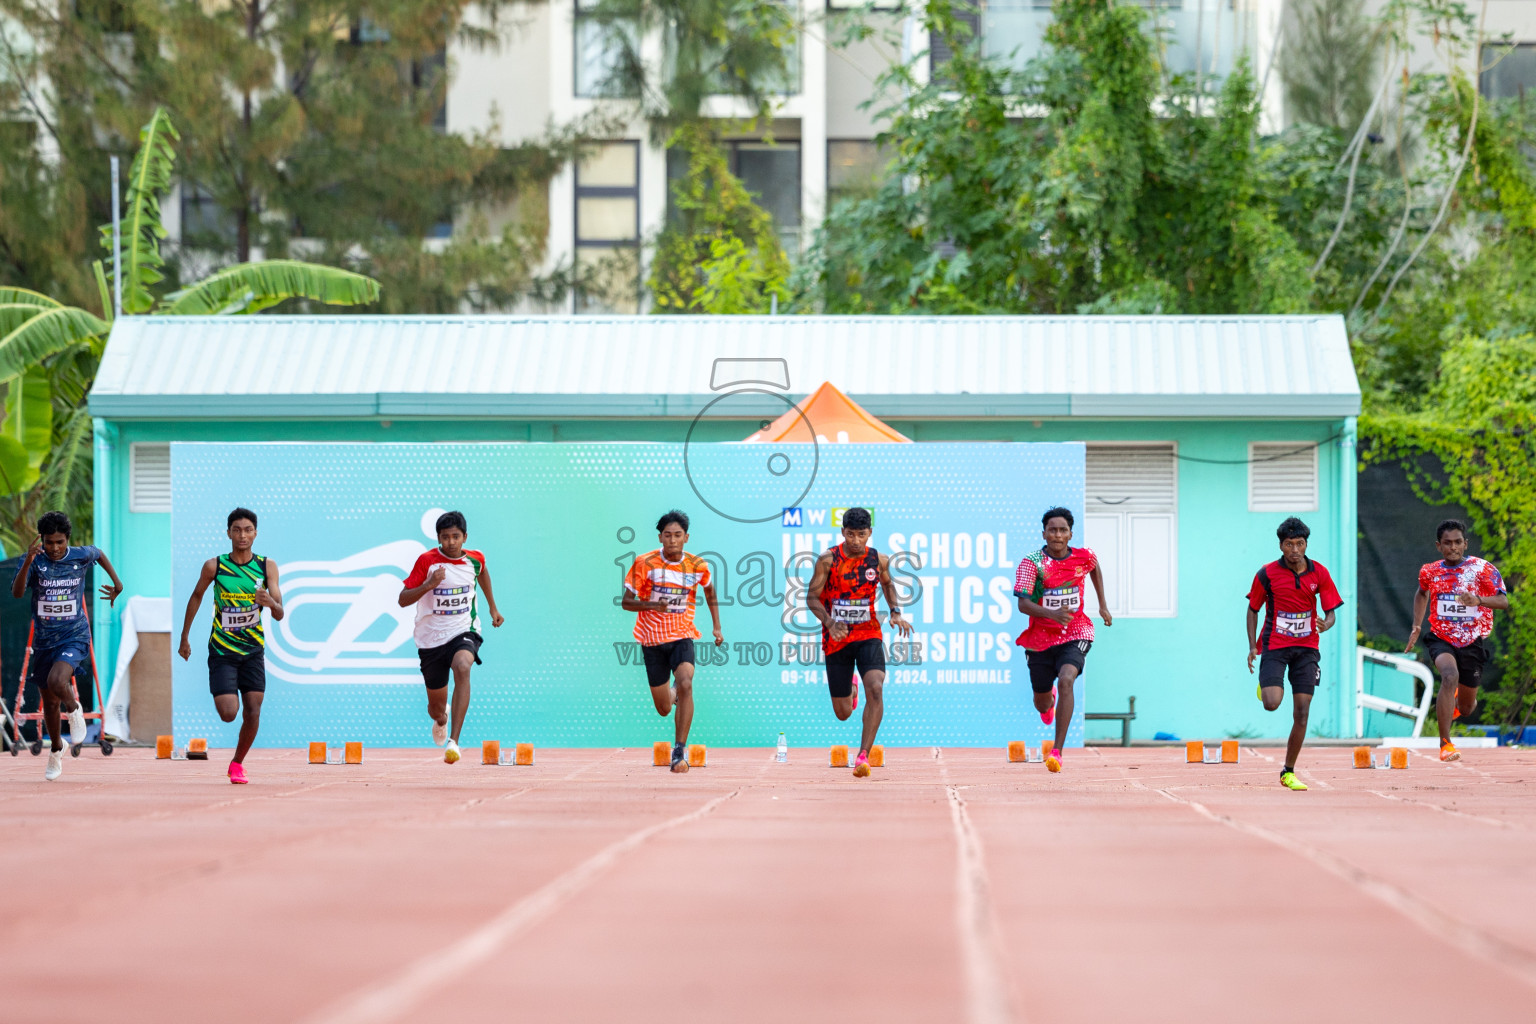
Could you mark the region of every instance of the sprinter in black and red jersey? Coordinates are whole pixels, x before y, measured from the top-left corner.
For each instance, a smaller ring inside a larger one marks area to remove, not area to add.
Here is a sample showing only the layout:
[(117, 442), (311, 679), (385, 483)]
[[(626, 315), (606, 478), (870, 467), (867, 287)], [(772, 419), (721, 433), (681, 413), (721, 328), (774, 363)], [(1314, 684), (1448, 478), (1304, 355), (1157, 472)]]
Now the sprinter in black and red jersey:
[[(1303, 791), (1308, 788), (1293, 773), (1307, 730), (1310, 704), (1320, 677), (1319, 635), (1334, 625), (1336, 609), (1344, 604), (1326, 568), (1305, 556), (1310, 528), (1298, 518), (1289, 517), (1277, 529), (1282, 557), (1258, 570), (1248, 596), (1247, 628), (1249, 644), (1248, 667), (1252, 674), (1255, 658), (1259, 658), (1259, 695), (1267, 712), (1277, 710), (1283, 699), (1287, 668), (1293, 696), (1293, 721), (1280, 783), (1290, 790)], [(1256, 633), (1258, 608), (1267, 607), (1263, 630)], [(1319, 620), (1317, 613), (1319, 601), (1325, 615)]]
[(866, 509), (857, 506), (844, 511), (841, 525), (844, 542), (820, 555), (808, 591), (808, 608), (823, 625), (823, 645), (828, 683), (834, 711), (839, 720), (848, 720), (856, 705), (853, 676), (856, 667), (866, 690), (861, 742), (853, 771), (860, 778), (870, 775), (868, 757), (883, 716), (883, 683), (886, 673), (882, 629), (876, 608), (876, 590), (882, 591), (890, 611), (890, 622), (904, 635), (911, 635), (912, 625), (902, 617), (886, 557), (867, 545), (872, 532), (872, 517)]

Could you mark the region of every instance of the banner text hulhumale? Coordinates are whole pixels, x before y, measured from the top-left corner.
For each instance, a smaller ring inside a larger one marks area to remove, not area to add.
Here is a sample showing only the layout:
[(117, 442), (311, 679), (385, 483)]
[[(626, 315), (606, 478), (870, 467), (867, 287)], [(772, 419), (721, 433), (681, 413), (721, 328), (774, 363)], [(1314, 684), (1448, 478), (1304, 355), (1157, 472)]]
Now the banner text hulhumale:
[[(861, 504), (874, 512), (873, 546), (890, 556), (898, 593), (917, 634), (904, 648), (890, 628), (883, 744), (999, 746), (1014, 738), (1037, 744), (1048, 735), (1032, 705), (1024, 652), (1012, 643), (1025, 624), (1011, 589), (1018, 559), (1040, 546), (1040, 514), (1062, 504), (1082, 519), (1084, 447), (1080, 444), (696, 445), (636, 444), (173, 444), (173, 603), (176, 629), (203, 560), (228, 549), (225, 516), (236, 505), (252, 508), (260, 519), (256, 550), (279, 564), (286, 618), (268, 623), (267, 686), (259, 744), (267, 747), (359, 740), (374, 746), (427, 746), (430, 726), (412, 633), (414, 610), (397, 605), (401, 581), (419, 555), (436, 544), (432, 526), (441, 510), (460, 509), (469, 521), (469, 547), (484, 552), (504, 625), (494, 630), (482, 604), (485, 639), (462, 743), (493, 739), (559, 747), (643, 746), (672, 736), (672, 723), (655, 715), (632, 630), (635, 617), (618, 606), (622, 575), (636, 555), (658, 547), (654, 522), (666, 509), (682, 508), (692, 519), (688, 549), (712, 562), (727, 646), (713, 649), (706, 603), (699, 594), (693, 741), (718, 746), (771, 746), (783, 730), (793, 746), (858, 741), (859, 715), (842, 724), (832, 716), (815, 624), (803, 606), (815, 555), (841, 540), (835, 525), (843, 508)], [(207, 736), (215, 746), (233, 746), (238, 725), (219, 722), (207, 689), (206, 655), (211, 593), (193, 626), (193, 660), (173, 659), (174, 728), (178, 736)], [(1084, 684), (1093, 678), (1090, 654), (1068, 742), (1081, 744)]]

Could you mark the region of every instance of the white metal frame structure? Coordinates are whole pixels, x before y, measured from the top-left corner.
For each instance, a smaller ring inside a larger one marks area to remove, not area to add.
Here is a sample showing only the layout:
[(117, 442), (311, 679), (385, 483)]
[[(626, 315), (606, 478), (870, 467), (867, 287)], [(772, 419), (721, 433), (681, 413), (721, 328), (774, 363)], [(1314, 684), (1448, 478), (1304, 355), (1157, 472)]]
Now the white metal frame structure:
[[(1434, 678), (1429, 669), (1416, 659), (1357, 646), (1356, 693), (1356, 738), (1364, 737), (1364, 712), (1368, 709), (1413, 720), (1415, 724), (1412, 736), (1420, 737), (1435, 696)], [(1425, 684), (1423, 696), (1417, 706), (1389, 700), (1365, 692), (1365, 664), (1367, 660), (1389, 667), (1417, 678)]]

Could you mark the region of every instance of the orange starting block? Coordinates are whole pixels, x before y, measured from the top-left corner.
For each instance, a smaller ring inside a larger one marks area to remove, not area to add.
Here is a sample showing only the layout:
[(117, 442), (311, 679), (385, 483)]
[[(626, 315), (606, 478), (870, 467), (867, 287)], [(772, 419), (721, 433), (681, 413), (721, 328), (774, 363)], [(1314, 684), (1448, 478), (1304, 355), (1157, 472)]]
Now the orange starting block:
[(706, 767), (706, 746), (702, 744), (693, 744), (688, 749), (687, 763), (690, 768), (701, 768)]
[(1204, 741), (1193, 740), (1186, 743), (1186, 763), (1229, 764), (1240, 763), (1240, 741), (1232, 739), (1221, 741), (1219, 748), (1213, 745), (1208, 748)]
[(871, 747), (868, 757), (868, 762), (871, 767), (883, 768), (885, 766), (883, 745), (876, 744)]
[(830, 750), (830, 767), (837, 768), (847, 768), (849, 765), (849, 747), (845, 744), (833, 745)]
[(169, 735), (158, 735), (156, 741), (156, 759), (171, 759), (174, 744), (173, 737)]
[(188, 760), (208, 760), (208, 755), (207, 739), (203, 738), (194, 738), (188, 741), (187, 756)]
[(501, 745), (499, 741), (495, 740), (484, 740), (482, 743), (482, 765), (496, 765), (500, 763), (501, 751)]
[(1406, 747), (1379, 748), (1374, 751), (1369, 746), (1360, 746), (1353, 749), (1353, 762), (1355, 768), (1400, 769), (1407, 769), (1409, 764), (1409, 753)]
[(670, 753), (671, 745), (665, 741), (656, 741), (653, 745), (653, 766), (665, 767), (670, 766)]

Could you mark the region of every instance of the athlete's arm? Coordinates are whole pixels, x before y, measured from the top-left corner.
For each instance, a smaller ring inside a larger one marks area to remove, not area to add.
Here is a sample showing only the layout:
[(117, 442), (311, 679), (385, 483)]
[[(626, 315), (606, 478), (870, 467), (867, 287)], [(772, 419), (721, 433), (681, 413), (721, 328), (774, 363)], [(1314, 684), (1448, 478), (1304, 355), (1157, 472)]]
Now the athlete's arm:
[(888, 557), (884, 555), (879, 555), (879, 576), (882, 590), (890, 611), (890, 622), (904, 635), (910, 636), (913, 628), (911, 623), (902, 616), (895, 587), (889, 569)]
[(504, 618), (498, 611), (492, 589), (492, 583), (489, 573), (488, 568), (482, 565), (481, 571), (478, 578), (481, 587), (487, 599), (487, 604), (491, 614), (492, 626), (498, 628), (503, 624)]
[(1482, 595), (1469, 592), (1455, 595), (1460, 603), (1498, 610), (1507, 610), (1509, 606), (1508, 596), (1504, 594)]
[(1329, 609), (1324, 616), (1318, 623), (1318, 629), (1319, 633), (1328, 631), (1335, 623), (1335, 609)]
[(30, 569), (36, 557), (42, 550), (42, 544), (41, 535), (38, 535), (28, 548), (24, 561), (13, 580), (11, 589), (14, 598), (20, 598), (24, 596), (30, 573)]
[(713, 636), (716, 646), (723, 646), (724, 642), (718, 609), (716, 593), (712, 583), (703, 585), (703, 592), (713, 621)]
[(265, 564), (265, 586), (256, 588), (254, 599), (257, 604), (271, 611), (273, 620), (283, 620), (284, 614), (280, 589), (278, 567), (270, 557)]
[(100, 596), (109, 601), (109, 605), (115, 603), (115, 598), (123, 592), (124, 587), (105, 553), (98, 548), (98, 554), (97, 561), (107, 573), (111, 580), (111, 584), (103, 584), (100, 589)]
[(648, 601), (639, 599), (637, 594), (626, 588), (622, 596), (621, 606), (623, 610), (632, 612), (649, 611), (665, 611), (665, 603), (659, 600), (652, 600)]
[(1018, 598), (1018, 607), (1021, 612), (1032, 617), (1050, 619), (1064, 625), (1070, 624), (1072, 616), (1072, 611), (1066, 608), (1048, 609), (1021, 594)]
[(1104, 587), (1102, 573), (1100, 568), (1096, 563), (1091, 572), (1090, 577), (1096, 593), (1099, 605), (1099, 614), (1106, 627), (1112, 626), (1112, 616), (1107, 607), (1104, 595)]
[(407, 607), (416, 603), (425, 595), (441, 583), (446, 576), (446, 568), (440, 565), (431, 572), (423, 583), (415, 587), (403, 587), (398, 599), (399, 607)]
[(818, 558), (807, 592), (807, 608), (827, 630), (832, 640), (839, 640), (845, 638), (848, 630), (846, 624), (833, 622), (821, 599), (822, 592), (830, 576), (830, 571), (833, 561), (832, 552), (826, 552)]
[(1426, 610), (1428, 594), (1421, 586), (1415, 593), (1413, 607), (1413, 620), (1410, 635), (1404, 650), (1406, 654), (1413, 651), (1420, 637), (1421, 625)]
[(1259, 653), (1257, 641), (1257, 625), (1258, 611), (1250, 606), (1248, 610), (1246, 619), (1249, 651), (1247, 664), (1251, 675), (1254, 670), (1254, 662)]
[(190, 629), (199, 609), (202, 598), (207, 588), (214, 579), (217, 571), (217, 558), (211, 558), (205, 562), (201, 570), (198, 581), (188, 600), (184, 616), (182, 633), (178, 652), (184, 660), (190, 659), (191, 649), (189, 638)]

